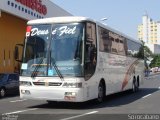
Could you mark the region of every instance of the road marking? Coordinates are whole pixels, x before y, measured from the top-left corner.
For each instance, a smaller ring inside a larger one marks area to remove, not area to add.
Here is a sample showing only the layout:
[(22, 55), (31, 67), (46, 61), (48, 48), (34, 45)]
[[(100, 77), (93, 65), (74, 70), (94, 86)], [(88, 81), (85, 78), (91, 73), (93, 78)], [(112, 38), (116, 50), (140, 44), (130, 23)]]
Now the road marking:
[(146, 98), (150, 96), (151, 95), (153, 94), (149, 94), (147, 95), (142, 97), (142, 98)]
[(3, 115), (7, 115), (20, 113), (30, 111), (37, 110), (39, 108), (32, 108), (34, 109), (29, 109), (23, 110), (12, 112), (1, 114)]
[(94, 111), (80, 115), (70, 117), (62, 119), (59, 120), (69, 120), (81, 117), (92, 114), (99, 112), (97, 111)]
[(9, 101), (12, 103), (25, 101), (28, 99), (21, 99), (22, 100)]

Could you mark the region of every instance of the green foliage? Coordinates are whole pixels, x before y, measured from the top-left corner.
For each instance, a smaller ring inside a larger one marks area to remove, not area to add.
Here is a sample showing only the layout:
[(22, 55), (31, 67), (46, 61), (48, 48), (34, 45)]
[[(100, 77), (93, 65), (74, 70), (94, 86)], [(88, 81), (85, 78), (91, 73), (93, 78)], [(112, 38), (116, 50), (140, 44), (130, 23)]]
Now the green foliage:
[(144, 51), (144, 59), (148, 60), (149, 58), (153, 56), (153, 54), (151, 50), (147, 47), (143, 41), (142, 40), (142, 44)]
[(154, 55), (154, 57), (149, 66), (152, 68), (153, 67), (159, 67), (160, 65), (160, 55)]
[(136, 57), (143, 59), (144, 59), (144, 50), (143, 46), (141, 46), (139, 51), (137, 55), (136, 53)]
[(144, 63), (147, 70), (149, 67), (147, 63), (147, 62), (149, 59), (150, 58), (154, 57), (153, 56), (153, 54), (151, 50), (147, 47), (143, 41), (141, 41), (142, 43), (142, 47), (140, 51), (141, 51), (141, 54), (139, 54), (145, 56), (143, 57), (144, 59)]
[(147, 60), (148, 62), (149, 58), (153, 58), (153, 59), (150, 64), (149, 67), (152, 67), (150, 68), (155, 67), (159, 67), (160, 65), (160, 55), (156, 55), (152, 53), (150, 49), (146, 46), (144, 42), (142, 40), (142, 49), (141, 47), (139, 54), (138, 52), (138, 56), (143, 56), (144, 54), (144, 60), (146, 68), (148, 69), (148, 67)]

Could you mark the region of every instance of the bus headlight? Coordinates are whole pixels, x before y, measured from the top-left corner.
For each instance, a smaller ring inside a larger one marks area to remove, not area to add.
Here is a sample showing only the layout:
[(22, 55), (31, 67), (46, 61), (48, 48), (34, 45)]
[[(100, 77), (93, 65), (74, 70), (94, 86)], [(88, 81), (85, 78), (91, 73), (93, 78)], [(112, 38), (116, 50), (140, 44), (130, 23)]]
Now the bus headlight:
[(29, 90), (21, 90), (22, 95), (23, 94), (30, 95), (31, 94)]
[(20, 86), (32, 86), (31, 82), (27, 81), (20, 81)]
[(65, 82), (63, 85), (63, 87), (76, 88), (82, 88), (82, 82), (76, 83), (71, 83)]

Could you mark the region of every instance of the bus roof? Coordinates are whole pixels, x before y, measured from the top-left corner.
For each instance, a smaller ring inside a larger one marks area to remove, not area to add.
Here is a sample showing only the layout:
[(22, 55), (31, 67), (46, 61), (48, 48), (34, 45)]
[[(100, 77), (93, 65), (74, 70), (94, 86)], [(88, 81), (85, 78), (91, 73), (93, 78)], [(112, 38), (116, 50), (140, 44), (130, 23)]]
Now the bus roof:
[(27, 25), (28, 23), (28, 25), (39, 24), (46, 24), (51, 23), (49, 24), (54, 23), (67, 23), (74, 22), (87, 21), (85, 20), (90, 21), (94, 21), (86, 17), (81, 17), (69, 16), (65, 16), (63, 17), (55, 17), (40, 19), (32, 20), (28, 21)]
[(119, 35), (120, 35), (128, 39), (137, 43), (142, 44), (142, 42), (138, 40), (134, 39), (131, 37), (117, 30), (110, 27), (109, 26), (99, 22), (97, 22), (97, 26), (98, 25), (111, 31), (118, 34)]
[(65, 16), (61, 17), (54, 17), (41, 19), (31, 20), (26, 23), (29, 25), (43, 24), (47, 24), (60, 23), (67, 23), (76, 22), (89, 21), (97, 23), (97, 25), (98, 25), (109, 30), (118, 34), (124, 37), (140, 44), (142, 44), (141, 42), (130, 37), (123, 33), (119, 32), (119, 31), (112, 28), (107, 25), (105, 25), (102, 23), (92, 19), (86, 17), (76, 16)]

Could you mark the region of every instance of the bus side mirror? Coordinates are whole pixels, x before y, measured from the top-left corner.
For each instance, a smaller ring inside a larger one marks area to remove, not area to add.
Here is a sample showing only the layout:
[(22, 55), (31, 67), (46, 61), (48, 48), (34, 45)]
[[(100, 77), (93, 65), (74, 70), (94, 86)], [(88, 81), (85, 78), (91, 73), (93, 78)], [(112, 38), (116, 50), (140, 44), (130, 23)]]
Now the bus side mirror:
[(22, 57), (23, 49), (23, 45), (21, 44), (16, 44), (14, 52), (14, 59), (19, 62), (22, 62)]

